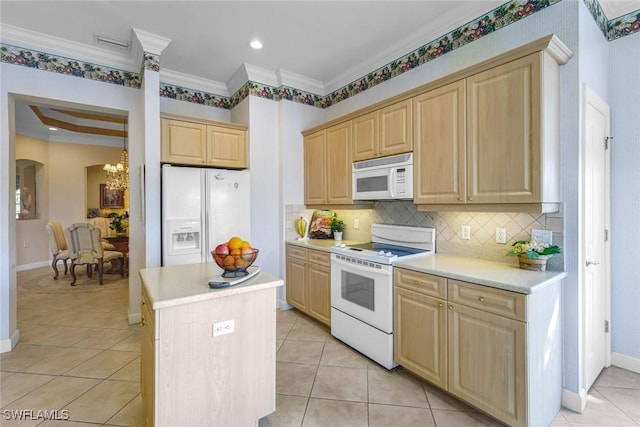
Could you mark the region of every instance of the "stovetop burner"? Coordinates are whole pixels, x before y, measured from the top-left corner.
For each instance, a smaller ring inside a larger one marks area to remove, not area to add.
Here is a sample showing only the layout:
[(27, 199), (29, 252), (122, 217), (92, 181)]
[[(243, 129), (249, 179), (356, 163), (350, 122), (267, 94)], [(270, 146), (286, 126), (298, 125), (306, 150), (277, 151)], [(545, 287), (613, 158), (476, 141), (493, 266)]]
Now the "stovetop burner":
[(372, 224), (372, 242), (353, 245), (342, 245), (331, 248), (333, 253), (352, 258), (365, 260), (382, 264), (390, 264), (395, 260), (420, 254), (433, 253), (435, 248), (435, 230), (432, 228), (426, 228)]
[(386, 244), (373, 242), (370, 242), (361, 244), (345, 246), (347, 250), (353, 251), (355, 257), (358, 252), (369, 251), (375, 252), (382, 256), (391, 257), (400, 257), (425, 252), (425, 250)]

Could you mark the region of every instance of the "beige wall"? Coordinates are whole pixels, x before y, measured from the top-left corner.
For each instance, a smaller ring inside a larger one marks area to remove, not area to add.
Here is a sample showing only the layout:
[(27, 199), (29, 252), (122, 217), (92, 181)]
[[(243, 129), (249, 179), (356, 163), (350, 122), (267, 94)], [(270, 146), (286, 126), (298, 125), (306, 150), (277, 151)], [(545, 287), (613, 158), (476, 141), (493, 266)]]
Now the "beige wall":
[[(117, 161), (120, 156), (121, 148), (53, 142), (49, 142), (28, 137), (16, 135), (16, 159), (31, 159), (43, 164), (42, 183), (37, 193), (40, 218), (33, 220), (16, 221), (16, 265), (20, 267), (50, 261), (50, 257), (45, 229), (46, 223), (51, 219), (57, 220), (65, 227), (75, 222), (85, 221), (87, 204), (86, 197), (88, 184), (86, 182), (87, 167)], [(99, 186), (95, 191), (99, 192)]]

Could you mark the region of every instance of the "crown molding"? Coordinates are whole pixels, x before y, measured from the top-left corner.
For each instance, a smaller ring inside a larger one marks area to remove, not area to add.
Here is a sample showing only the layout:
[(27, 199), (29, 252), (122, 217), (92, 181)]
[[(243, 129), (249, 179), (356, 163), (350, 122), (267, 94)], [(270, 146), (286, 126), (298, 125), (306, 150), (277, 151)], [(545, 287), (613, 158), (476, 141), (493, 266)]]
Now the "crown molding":
[(279, 87), (279, 83), (275, 71), (270, 70), (249, 64), (243, 63), (236, 71), (226, 83), (227, 87), (228, 93), (232, 95), (238, 91), (249, 81), (260, 83), (260, 84), (273, 87)]
[(279, 85), (277, 77), (275, 71), (244, 63), (243, 65), (245, 68), (249, 81), (257, 82), (266, 85), (274, 87), (278, 87)]
[(226, 84), (228, 93), (232, 95), (242, 88), (242, 87), (249, 79), (248, 74), (246, 70), (246, 64), (242, 64), (227, 81)]
[(4, 43), (11, 44), (24, 48), (29, 48), (54, 54), (67, 58), (71, 58), (97, 64), (132, 72), (139, 72), (140, 56), (135, 54), (134, 50), (123, 52), (117, 52), (103, 48), (99, 46), (84, 44), (33, 31), (3, 23), (0, 27), (0, 38)]
[(139, 29), (133, 28), (133, 32), (141, 45), (144, 52), (148, 52), (158, 56), (162, 54), (163, 50), (171, 43), (171, 39), (170, 39), (154, 34)]
[(309, 78), (305, 76), (284, 70), (281, 69), (276, 72), (277, 83), (278, 82), (277, 86), (285, 86), (312, 93), (317, 95), (326, 96), (323, 83), (321, 81)]
[(224, 83), (202, 78), (172, 70), (162, 68), (160, 71), (160, 79), (162, 82), (191, 89), (203, 91), (222, 96), (229, 96), (229, 91), (227, 85)]

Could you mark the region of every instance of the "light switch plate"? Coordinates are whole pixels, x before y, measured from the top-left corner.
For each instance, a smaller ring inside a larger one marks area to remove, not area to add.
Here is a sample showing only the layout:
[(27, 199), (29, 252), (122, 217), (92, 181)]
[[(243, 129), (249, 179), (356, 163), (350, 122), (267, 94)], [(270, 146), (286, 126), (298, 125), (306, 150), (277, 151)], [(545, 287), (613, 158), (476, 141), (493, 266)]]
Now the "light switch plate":
[(470, 226), (466, 225), (462, 225), (464, 226), (461, 226), (461, 239), (464, 240), (470, 240), (471, 236), (471, 233)]
[(536, 229), (532, 229), (531, 234), (531, 240), (533, 240), (540, 243), (545, 243), (551, 245), (552, 243), (552, 231), (550, 230)]

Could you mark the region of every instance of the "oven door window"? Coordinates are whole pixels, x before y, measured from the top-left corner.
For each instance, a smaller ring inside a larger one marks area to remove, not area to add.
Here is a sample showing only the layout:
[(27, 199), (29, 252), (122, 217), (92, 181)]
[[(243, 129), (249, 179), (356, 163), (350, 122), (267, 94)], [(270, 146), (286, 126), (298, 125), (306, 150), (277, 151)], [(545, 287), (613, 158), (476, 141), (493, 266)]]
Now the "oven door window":
[(341, 291), (341, 296), (343, 300), (348, 301), (371, 311), (374, 311), (375, 307), (375, 280), (371, 278), (363, 276), (347, 271), (342, 270)]

